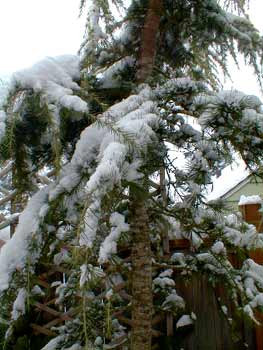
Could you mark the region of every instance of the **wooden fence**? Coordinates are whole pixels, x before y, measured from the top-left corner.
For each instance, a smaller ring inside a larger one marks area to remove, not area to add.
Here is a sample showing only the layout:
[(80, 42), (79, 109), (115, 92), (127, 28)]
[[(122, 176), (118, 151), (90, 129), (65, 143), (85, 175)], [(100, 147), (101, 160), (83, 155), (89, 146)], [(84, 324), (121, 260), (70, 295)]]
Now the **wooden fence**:
[[(241, 329), (234, 338), (231, 329), (230, 325), (219, 305), (218, 298), (227, 306), (231, 316), (232, 306), (227, 297), (227, 294), (223, 286), (218, 285), (212, 288), (207, 279), (206, 274), (197, 274), (188, 281), (186, 277), (175, 271), (174, 276), (176, 284), (176, 290), (185, 300), (188, 306), (189, 312), (193, 311), (197, 317), (197, 321), (194, 326), (178, 331), (176, 328), (171, 314), (167, 316), (166, 320), (162, 317), (156, 315), (153, 320), (153, 330), (154, 344), (153, 348), (167, 350), (240, 350), (244, 349), (255, 350), (263, 350), (263, 326), (256, 327), (241, 320), (236, 329)], [(60, 267), (55, 267), (42, 274), (38, 278), (38, 283), (45, 291), (46, 297), (40, 302), (35, 302), (34, 306), (35, 310), (35, 318), (36, 322), (31, 323), (32, 332), (36, 335), (42, 334), (49, 337), (53, 337), (56, 334), (52, 327), (57, 326), (75, 317), (71, 314), (58, 309), (55, 303), (55, 288), (51, 286), (53, 281), (62, 278), (63, 272)], [(262, 217), (259, 211), (261, 205), (251, 204), (240, 207), (243, 217), (247, 222), (255, 225), (259, 231), (263, 231)], [(175, 252), (189, 252), (190, 248), (189, 240), (181, 239), (167, 242), (166, 247), (168, 257)], [(263, 251), (258, 249), (249, 253), (251, 257), (259, 264), (263, 264)], [(116, 291), (125, 299), (129, 301), (131, 297), (124, 284), (120, 286), (116, 286)], [(121, 322), (129, 327), (131, 324), (131, 320), (121, 313), (115, 315)], [(120, 339), (106, 349), (122, 349), (122, 344), (125, 339)], [(234, 252), (232, 252), (230, 259), (234, 266), (238, 264), (238, 260)], [(263, 314), (257, 313), (257, 319), (263, 322)], [(166, 337), (165, 343), (170, 338), (170, 345), (161, 345)]]

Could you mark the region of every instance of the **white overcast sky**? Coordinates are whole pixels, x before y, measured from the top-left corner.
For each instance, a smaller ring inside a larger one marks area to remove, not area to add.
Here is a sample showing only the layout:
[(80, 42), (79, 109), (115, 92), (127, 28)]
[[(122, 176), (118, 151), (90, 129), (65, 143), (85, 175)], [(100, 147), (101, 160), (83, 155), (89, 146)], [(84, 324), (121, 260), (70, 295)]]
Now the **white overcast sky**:
[[(84, 27), (85, 17), (79, 18), (79, 4), (80, 0), (0, 0), (0, 75), (8, 74), (25, 67), (29, 66), (36, 61), (46, 56), (52, 56), (71, 53), (77, 53), (84, 33)], [(231, 69), (234, 83), (228, 83), (227, 88), (234, 86), (245, 92), (250, 93), (259, 94), (259, 90), (251, 69), (241, 65), (241, 69), (239, 72), (234, 66)], [(263, 34), (263, 22), (262, 18), (263, 8), (263, 0), (250, 0), (250, 16), (252, 21)]]
[[(31, 65), (38, 60), (46, 56), (52, 56), (64, 54), (76, 54), (79, 48), (84, 32), (85, 17), (79, 18), (79, 0), (0, 0), (0, 77), (7, 75), (15, 71)], [(249, 94), (261, 95), (252, 70), (243, 64), (240, 65), (240, 71), (231, 64), (231, 72), (234, 83), (226, 82), (225, 89), (236, 88)], [(239, 166), (233, 171), (229, 168), (224, 171), (224, 175), (219, 180), (215, 181), (215, 190), (212, 197), (216, 197), (221, 194), (224, 187), (231, 187), (231, 182), (236, 182), (238, 178), (244, 176), (244, 166)], [(251, 0), (249, 13), (252, 21), (263, 35), (263, 0)]]
[(70, 53), (77, 54), (84, 32), (84, 18), (78, 19), (80, 0), (0, 0), (0, 74), (10, 73), (19, 69), (29, 66), (36, 61), (46, 56), (52, 56)]

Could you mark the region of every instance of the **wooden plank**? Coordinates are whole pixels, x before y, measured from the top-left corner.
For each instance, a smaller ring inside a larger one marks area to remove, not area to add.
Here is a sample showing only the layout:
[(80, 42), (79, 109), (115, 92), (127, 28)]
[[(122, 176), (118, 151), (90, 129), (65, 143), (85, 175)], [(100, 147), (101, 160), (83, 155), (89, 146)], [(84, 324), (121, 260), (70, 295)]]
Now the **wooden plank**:
[(45, 305), (38, 302), (34, 302), (34, 304), (32, 304), (42, 311), (46, 312), (54, 316), (61, 318), (63, 320), (67, 321), (72, 319), (71, 317), (66, 314), (58, 312), (58, 311), (51, 308)]
[(160, 314), (159, 314), (155, 316), (152, 321), (152, 325), (156, 325), (162, 321), (164, 320), (164, 315)]
[(257, 320), (261, 322), (261, 325), (257, 325), (255, 328), (256, 334), (256, 343), (257, 347), (256, 350), (262, 350), (263, 348), (263, 314), (261, 312), (257, 311), (256, 310), (255, 315), (257, 319)]
[(38, 284), (47, 289), (51, 288), (50, 287), (50, 284), (44, 280), (40, 279), (38, 279), (37, 284)]
[[(49, 322), (42, 327), (46, 328), (50, 328), (60, 323), (64, 322), (65, 321), (61, 318), (60, 317), (56, 318)], [(72, 310), (69, 311), (65, 313), (64, 314), (65, 317), (66, 315), (70, 317), (73, 317), (75, 312)]]
[(168, 313), (166, 317), (166, 322), (167, 336), (173, 336), (173, 328), (174, 324), (173, 315), (170, 313)]
[(54, 332), (44, 327), (32, 323), (31, 325), (30, 323), (30, 326), (35, 332), (43, 334), (48, 336), (53, 337), (57, 336), (58, 335)]
[(59, 317), (60, 318), (56, 318), (43, 326), (45, 328), (50, 328), (60, 323), (62, 323), (65, 321)]
[(169, 242), (170, 250), (177, 249), (189, 249), (190, 247), (190, 241), (186, 239), (177, 239), (175, 240), (170, 240)]
[(261, 214), (259, 211), (260, 207), (261, 209), (261, 204), (245, 204), (247, 205), (243, 205), (239, 206), (240, 211), (242, 212), (243, 218), (247, 221), (258, 221), (258, 223), (261, 219)]
[[(245, 205), (239, 206), (239, 208), (242, 213), (243, 219), (250, 224), (254, 224), (256, 226), (258, 233), (259, 231), (260, 233), (263, 228), (263, 220), (261, 212), (258, 210), (261, 208), (261, 204), (249, 204)], [(256, 350), (262, 350), (263, 348), (263, 325), (258, 325), (260, 326), (255, 326), (256, 340)], [(263, 249), (256, 249), (249, 252), (249, 255), (255, 262), (259, 264), (263, 264)], [(256, 311), (256, 318), (262, 322), (263, 320), (263, 314), (259, 312)]]
[(49, 305), (55, 305), (57, 298), (54, 298), (44, 303), (44, 305), (48, 306)]
[(178, 347), (179, 347), (189, 350), (220, 350), (239, 349), (239, 347), (232, 344), (231, 337), (231, 331), (229, 326), (218, 306), (214, 291), (214, 290), (208, 282), (206, 274), (194, 274), (190, 282), (186, 282), (184, 276), (177, 276), (176, 287), (178, 295), (183, 296), (187, 306), (188, 306), (189, 310), (193, 311), (197, 317), (197, 321), (194, 325), (192, 330), (184, 337), (178, 339)]
[(258, 264), (263, 264), (263, 249), (254, 249), (256, 250), (251, 250), (249, 253), (250, 258), (251, 258)]

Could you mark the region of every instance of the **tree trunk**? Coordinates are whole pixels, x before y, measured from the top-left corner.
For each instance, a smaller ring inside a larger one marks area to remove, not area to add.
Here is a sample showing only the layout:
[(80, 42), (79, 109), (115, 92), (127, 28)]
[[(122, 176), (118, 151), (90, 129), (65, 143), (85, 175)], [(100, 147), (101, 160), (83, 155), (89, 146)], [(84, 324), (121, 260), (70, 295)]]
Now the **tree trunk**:
[(137, 195), (133, 194), (132, 197), (130, 210), (131, 214), (131, 230), (133, 239), (132, 246), (132, 321), (131, 344), (131, 350), (151, 350), (152, 328), (153, 301), (152, 295), (152, 259), (150, 239), (149, 228), (149, 223), (147, 209), (145, 199)]
[[(151, 350), (152, 344), (152, 324), (153, 306), (152, 283), (152, 259), (149, 224), (149, 218), (147, 210), (147, 202), (144, 197), (136, 191), (131, 190), (131, 198), (130, 211), (131, 217), (130, 224), (132, 236), (132, 315), (131, 344), (131, 350)], [(155, 58), (157, 38), (159, 27), (162, 0), (149, 0), (149, 2), (144, 24), (141, 34), (141, 46), (140, 55), (136, 77), (137, 83), (142, 83), (152, 74)], [(144, 187), (143, 192), (147, 194), (147, 184), (146, 191)]]
[(153, 69), (156, 53), (156, 47), (161, 15), (162, 4), (162, 0), (149, 0), (149, 4), (143, 28), (141, 34), (141, 46), (139, 62), (138, 69), (136, 77), (138, 82), (143, 83), (151, 74)]

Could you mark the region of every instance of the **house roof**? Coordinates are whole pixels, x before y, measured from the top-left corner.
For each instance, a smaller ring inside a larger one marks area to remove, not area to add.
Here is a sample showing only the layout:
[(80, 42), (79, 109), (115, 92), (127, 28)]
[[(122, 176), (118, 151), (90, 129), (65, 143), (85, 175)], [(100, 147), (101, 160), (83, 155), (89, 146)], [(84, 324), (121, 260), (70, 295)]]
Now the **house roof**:
[(221, 193), (220, 198), (225, 199), (226, 199), (231, 196), (236, 192), (242, 188), (244, 186), (251, 181), (251, 176), (252, 178), (253, 174), (248, 174), (244, 179), (240, 180), (239, 181), (238, 183), (229, 189), (225, 189), (227, 190), (222, 194)]

